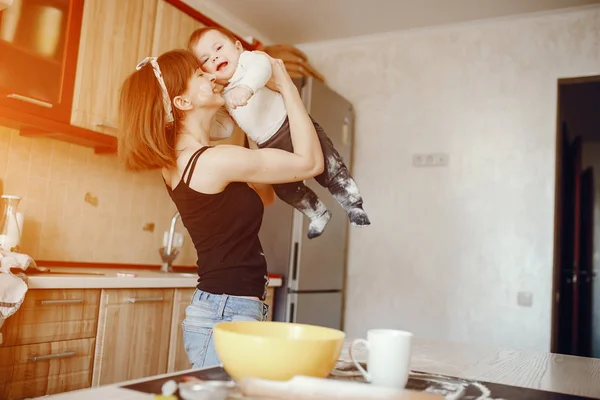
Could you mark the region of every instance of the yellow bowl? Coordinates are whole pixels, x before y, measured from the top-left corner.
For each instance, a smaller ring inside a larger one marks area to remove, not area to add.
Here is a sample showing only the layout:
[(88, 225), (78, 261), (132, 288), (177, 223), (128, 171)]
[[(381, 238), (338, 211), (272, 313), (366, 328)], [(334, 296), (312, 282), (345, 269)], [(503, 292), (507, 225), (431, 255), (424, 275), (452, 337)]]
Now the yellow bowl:
[(242, 322), (228, 322), (216, 324), (214, 328), (214, 340), (216, 351), (225, 369), (232, 378), (238, 381), (245, 377), (250, 377), (275, 380), (287, 380), (297, 375), (320, 377), (327, 377), (339, 358), (345, 338), (345, 333), (338, 330), (317, 326), (293, 323), (272, 322), (244, 321)]

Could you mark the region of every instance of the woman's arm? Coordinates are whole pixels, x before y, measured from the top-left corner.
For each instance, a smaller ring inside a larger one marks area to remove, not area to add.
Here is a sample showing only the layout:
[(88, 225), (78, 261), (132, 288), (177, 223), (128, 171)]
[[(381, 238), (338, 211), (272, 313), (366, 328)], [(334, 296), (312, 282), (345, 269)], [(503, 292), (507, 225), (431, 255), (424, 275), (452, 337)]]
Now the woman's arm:
[[(275, 200), (275, 194), (272, 185), (263, 183), (248, 183), (257, 193), (260, 197), (265, 207), (271, 205)], [(257, 150), (258, 148), (257, 144), (248, 138), (249, 148), (253, 150)]]
[(230, 182), (281, 183), (298, 181), (310, 178), (322, 173), (324, 166), (323, 153), (313, 123), (306, 110), (296, 87), (289, 76), (281, 60), (273, 60), (273, 86), (281, 93), (286, 105), (291, 136), (294, 152), (268, 148), (256, 150), (251, 150), (238, 146), (220, 146), (205, 154), (208, 162), (209, 156), (215, 172), (225, 185)]

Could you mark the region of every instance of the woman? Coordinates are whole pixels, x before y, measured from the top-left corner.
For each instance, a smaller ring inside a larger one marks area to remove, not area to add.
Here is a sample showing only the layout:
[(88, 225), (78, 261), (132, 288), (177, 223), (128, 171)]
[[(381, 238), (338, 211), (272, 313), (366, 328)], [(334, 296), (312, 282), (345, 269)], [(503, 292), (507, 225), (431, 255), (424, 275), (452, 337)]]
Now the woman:
[(161, 169), (166, 186), (194, 243), (198, 257), (198, 285), (183, 322), (185, 349), (194, 368), (220, 365), (213, 343), (212, 330), (214, 324), (222, 321), (265, 320), (268, 308), (264, 303), (268, 278), (266, 262), (258, 236), (265, 206), (274, 200), (270, 184), (290, 182), (311, 178), (323, 171), (323, 158), (318, 138), (298, 92), (280, 60), (271, 59), (273, 70), (270, 87), (280, 92), (286, 104), (294, 149), (294, 153), (273, 149), (248, 149), (238, 146), (209, 146), (209, 134), (213, 118), (224, 102), (215, 85), (214, 76), (202, 72), (193, 53), (175, 49), (156, 58), (146, 58), (123, 84), (120, 106), (121, 134), (118, 151), (126, 167), (133, 171)]

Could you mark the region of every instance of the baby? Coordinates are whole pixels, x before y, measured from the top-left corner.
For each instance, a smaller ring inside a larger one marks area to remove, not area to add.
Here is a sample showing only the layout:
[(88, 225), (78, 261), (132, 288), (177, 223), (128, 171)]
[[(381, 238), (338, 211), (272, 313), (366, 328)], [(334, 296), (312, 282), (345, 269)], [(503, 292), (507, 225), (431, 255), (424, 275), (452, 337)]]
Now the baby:
[[(276, 148), (288, 151), (293, 151), (285, 104), (281, 95), (265, 86), (271, 76), (271, 65), (269, 59), (263, 54), (244, 50), (240, 42), (227, 31), (212, 27), (197, 29), (190, 37), (189, 48), (199, 60), (202, 70), (215, 75), (217, 83), (224, 86), (223, 94), (226, 101), (227, 112), (252, 141), (260, 148)], [(359, 226), (370, 225), (370, 221), (362, 206), (363, 202), (358, 187), (332, 143), (318, 123), (313, 121), (324, 155), (324, 172), (314, 178), (322, 186), (327, 188), (337, 201), (345, 210), (352, 225)], [(332, 214), (313, 191), (301, 182), (272, 185), (279, 198), (309, 217), (310, 221), (307, 237), (312, 239), (321, 235)], [(211, 129), (211, 138), (223, 138), (231, 134), (231, 124), (226, 121), (226, 114), (222, 113), (217, 116), (217, 121)]]

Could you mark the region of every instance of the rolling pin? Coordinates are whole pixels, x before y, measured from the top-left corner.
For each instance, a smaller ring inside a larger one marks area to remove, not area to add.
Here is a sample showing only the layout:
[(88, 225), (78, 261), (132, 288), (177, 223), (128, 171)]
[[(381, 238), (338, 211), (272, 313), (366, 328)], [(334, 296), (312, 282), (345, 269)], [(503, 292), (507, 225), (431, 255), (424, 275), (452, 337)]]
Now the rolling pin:
[(238, 388), (244, 396), (277, 400), (339, 400), (369, 399), (388, 400), (443, 400), (442, 396), (430, 393), (407, 390), (398, 390), (390, 388), (381, 387), (365, 383), (318, 378), (303, 376), (297, 376), (287, 381), (276, 381), (254, 378), (243, 378), (238, 384)]

